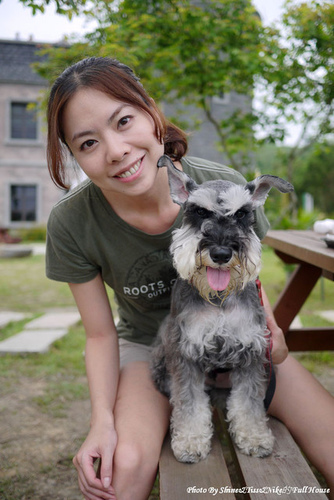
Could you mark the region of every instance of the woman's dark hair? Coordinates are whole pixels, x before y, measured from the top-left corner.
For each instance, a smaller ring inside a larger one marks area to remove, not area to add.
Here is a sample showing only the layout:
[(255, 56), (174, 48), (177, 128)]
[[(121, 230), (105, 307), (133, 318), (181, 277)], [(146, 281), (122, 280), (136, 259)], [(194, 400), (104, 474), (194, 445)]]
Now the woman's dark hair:
[(83, 60), (66, 69), (57, 79), (52, 86), (48, 103), (47, 117), (48, 125), (47, 154), (49, 172), (54, 183), (61, 188), (68, 189), (66, 178), (66, 151), (67, 147), (63, 131), (62, 119), (64, 108), (74, 94), (81, 88), (91, 88), (109, 95), (114, 99), (129, 104), (142, 110), (150, 115), (153, 120), (157, 139), (164, 144), (164, 152), (177, 162), (187, 151), (187, 141), (186, 134), (176, 126), (167, 121), (162, 113), (144, 89), (139, 79), (129, 67), (112, 58), (104, 57), (92, 57)]

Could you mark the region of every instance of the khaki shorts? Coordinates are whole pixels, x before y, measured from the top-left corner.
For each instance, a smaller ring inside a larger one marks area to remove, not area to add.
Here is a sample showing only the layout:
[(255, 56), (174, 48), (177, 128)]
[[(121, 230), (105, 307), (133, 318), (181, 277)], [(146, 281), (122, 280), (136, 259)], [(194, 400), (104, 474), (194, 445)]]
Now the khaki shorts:
[(120, 338), (119, 339), (120, 365), (120, 368), (124, 367), (127, 363), (136, 362), (140, 361), (149, 362), (152, 350), (152, 346), (148, 346), (143, 344), (136, 343)]

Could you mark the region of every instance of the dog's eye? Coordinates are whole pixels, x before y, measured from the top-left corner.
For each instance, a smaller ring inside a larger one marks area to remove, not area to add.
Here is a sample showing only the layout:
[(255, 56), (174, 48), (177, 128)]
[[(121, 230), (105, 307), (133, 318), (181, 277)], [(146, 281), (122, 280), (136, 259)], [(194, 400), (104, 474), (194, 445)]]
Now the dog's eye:
[(246, 215), (246, 211), (243, 209), (239, 209), (235, 214), (236, 219), (240, 220), (244, 218)]
[(209, 217), (210, 215), (210, 211), (202, 207), (196, 207), (196, 214), (201, 217)]

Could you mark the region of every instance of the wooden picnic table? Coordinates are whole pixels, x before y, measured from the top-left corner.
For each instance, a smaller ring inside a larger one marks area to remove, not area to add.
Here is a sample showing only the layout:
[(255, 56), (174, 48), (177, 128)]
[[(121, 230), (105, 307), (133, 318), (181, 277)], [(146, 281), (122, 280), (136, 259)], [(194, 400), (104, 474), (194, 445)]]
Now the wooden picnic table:
[(334, 327), (298, 328), (290, 329), (290, 325), (302, 307), (318, 280), (322, 276), (334, 282), (334, 249), (328, 248), (322, 239), (323, 235), (311, 231), (293, 230), (273, 230), (268, 232), (263, 242), (273, 248), (278, 256), (284, 263), (297, 265), (273, 308), (276, 320), (285, 333), (288, 346), (291, 351), (309, 351), (334, 350)]

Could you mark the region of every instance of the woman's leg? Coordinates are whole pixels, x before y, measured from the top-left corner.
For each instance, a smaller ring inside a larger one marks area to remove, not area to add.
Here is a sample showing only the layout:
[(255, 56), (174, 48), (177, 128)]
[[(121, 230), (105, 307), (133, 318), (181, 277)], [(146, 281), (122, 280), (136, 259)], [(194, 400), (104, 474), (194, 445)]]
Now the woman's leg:
[(275, 394), (269, 409), (269, 414), (281, 420), (287, 427), (298, 444), (312, 463), (324, 476), (331, 491), (330, 498), (334, 498), (334, 398), (293, 356), (288, 356), (284, 362), (276, 366), (277, 370), (276, 375), (277, 384)]
[(170, 408), (168, 400), (156, 390), (151, 379), (148, 362), (136, 362), (127, 364), (121, 371), (118, 392), (114, 413), (115, 417), (115, 424), (118, 437), (118, 443), (115, 451), (112, 484), (116, 492), (117, 500), (147, 500), (156, 476), (158, 462), (164, 437), (169, 426)]

